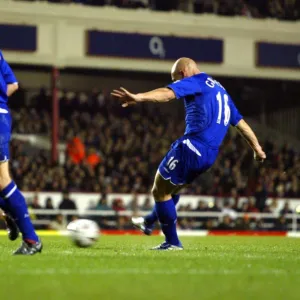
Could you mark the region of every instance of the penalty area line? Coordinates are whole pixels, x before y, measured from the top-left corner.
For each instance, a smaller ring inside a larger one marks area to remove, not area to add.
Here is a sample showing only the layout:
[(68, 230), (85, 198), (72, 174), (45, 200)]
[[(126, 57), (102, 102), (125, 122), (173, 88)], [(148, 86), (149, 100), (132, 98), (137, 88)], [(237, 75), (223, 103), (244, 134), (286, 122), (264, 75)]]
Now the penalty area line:
[(218, 270), (210, 270), (192, 269), (188, 270), (174, 269), (167, 270), (161, 269), (133, 268), (121, 269), (73, 269), (65, 268), (61, 269), (57, 268), (47, 268), (43, 269), (28, 269), (6, 270), (0, 270), (0, 274), (27, 275), (31, 275), (35, 276), (42, 275), (105, 275), (170, 275), (194, 275), (198, 276), (201, 275), (205, 276), (210, 275), (243, 275), (241, 274), (250, 275), (280, 275), (289, 276), (293, 274), (300, 274), (300, 272), (290, 272), (286, 270), (282, 269), (267, 269), (259, 271), (252, 271), (251, 269), (237, 270), (228, 269)]

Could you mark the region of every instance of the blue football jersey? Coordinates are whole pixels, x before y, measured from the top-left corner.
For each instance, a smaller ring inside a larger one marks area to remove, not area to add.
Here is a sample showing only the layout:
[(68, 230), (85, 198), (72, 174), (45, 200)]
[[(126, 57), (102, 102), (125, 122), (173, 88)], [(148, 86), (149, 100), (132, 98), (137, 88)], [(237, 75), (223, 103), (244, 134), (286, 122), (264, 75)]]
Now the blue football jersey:
[(227, 132), (230, 125), (235, 126), (242, 118), (242, 117), (224, 87), (210, 76), (205, 73), (201, 73), (191, 77), (185, 78), (167, 86), (174, 91), (177, 99), (183, 99), (186, 112), (186, 126), (185, 135), (191, 135), (199, 140), (204, 144), (208, 146), (218, 148), (222, 142)]
[(7, 94), (7, 85), (10, 84), (17, 83), (17, 80), (13, 72), (8, 64), (5, 60), (3, 55), (1, 51), (0, 52), (0, 108), (7, 108), (8, 97)]

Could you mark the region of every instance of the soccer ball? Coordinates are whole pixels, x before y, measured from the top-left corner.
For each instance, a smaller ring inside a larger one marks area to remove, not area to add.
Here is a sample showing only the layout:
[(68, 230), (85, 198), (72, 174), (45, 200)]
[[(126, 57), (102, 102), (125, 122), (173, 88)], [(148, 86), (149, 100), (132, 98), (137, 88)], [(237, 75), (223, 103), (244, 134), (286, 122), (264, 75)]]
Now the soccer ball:
[(67, 227), (70, 237), (74, 244), (79, 247), (84, 247), (84, 248), (92, 246), (98, 240), (100, 232), (100, 230), (96, 222), (95, 222), (91, 220), (83, 219), (79, 219), (69, 223)]

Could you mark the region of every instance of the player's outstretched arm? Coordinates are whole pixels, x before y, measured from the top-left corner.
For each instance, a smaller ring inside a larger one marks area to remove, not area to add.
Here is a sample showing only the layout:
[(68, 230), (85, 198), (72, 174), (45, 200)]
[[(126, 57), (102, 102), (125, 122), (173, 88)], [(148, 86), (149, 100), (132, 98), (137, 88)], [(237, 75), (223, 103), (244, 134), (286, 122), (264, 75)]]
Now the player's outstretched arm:
[(121, 87), (119, 90), (113, 90), (112, 94), (111, 95), (117, 98), (122, 102), (122, 106), (125, 107), (141, 102), (167, 102), (171, 100), (176, 98), (175, 94), (171, 89), (167, 88), (161, 88), (153, 90), (148, 92), (136, 94), (133, 94)]
[(259, 143), (259, 142), (255, 134), (248, 124), (247, 124), (245, 120), (241, 119), (237, 125), (236, 126), (236, 127), (239, 132), (245, 139), (253, 150), (254, 152), (254, 156), (255, 160), (262, 162), (266, 159), (266, 155)]
[(8, 84), (7, 87), (7, 96), (9, 97), (18, 90), (19, 86), (18, 87), (18, 83), (14, 83), (12, 84)]

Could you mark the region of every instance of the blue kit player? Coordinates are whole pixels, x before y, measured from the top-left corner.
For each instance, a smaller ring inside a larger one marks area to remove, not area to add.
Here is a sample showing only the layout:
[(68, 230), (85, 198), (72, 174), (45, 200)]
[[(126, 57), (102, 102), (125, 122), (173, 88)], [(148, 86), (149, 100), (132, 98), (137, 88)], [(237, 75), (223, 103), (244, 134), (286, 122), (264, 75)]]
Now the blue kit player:
[(183, 247), (177, 235), (176, 226), (177, 215), (175, 207), (179, 200), (179, 192), (184, 186), (189, 184), (198, 176), (212, 167), (218, 155), (219, 148), (227, 132), (230, 125), (235, 126), (254, 151), (254, 158), (259, 161), (263, 161), (266, 157), (254, 133), (244, 120), (226, 91), (221, 84), (205, 73), (201, 72), (194, 61), (188, 58), (180, 58), (172, 67), (171, 75), (174, 82), (166, 87), (139, 94), (133, 94), (122, 88), (113, 91), (112, 95), (118, 98), (124, 107), (143, 102), (167, 102), (173, 99), (183, 99), (186, 113), (186, 128), (184, 136), (175, 141), (161, 163), (156, 174), (152, 191), (155, 203), (152, 213), (144, 218), (132, 218), (132, 223), (146, 234), (150, 235), (154, 224), (158, 218), (166, 241), (152, 250), (182, 250)]
[(4, 217), (8, 228), (9, 238), (14, 241), (18, 236), (20, 230), (22, 234), (23, 240), (21, 247), (14, 252), (15, 255), (32, 255), (42, 251), (42, 244), (35, 232), (29, 216), (25, 199), (16, 185), (14, 181), (10, 178), (9, 167), (10, 154), (9, 150), (11, 135), (11, 116), (7, 105), (8, 99), (18, 88), (18, 83), (15, 76), (7, 62), (5, 60), (1, 51), (0, 52), (0, 208), (5, 212)]

